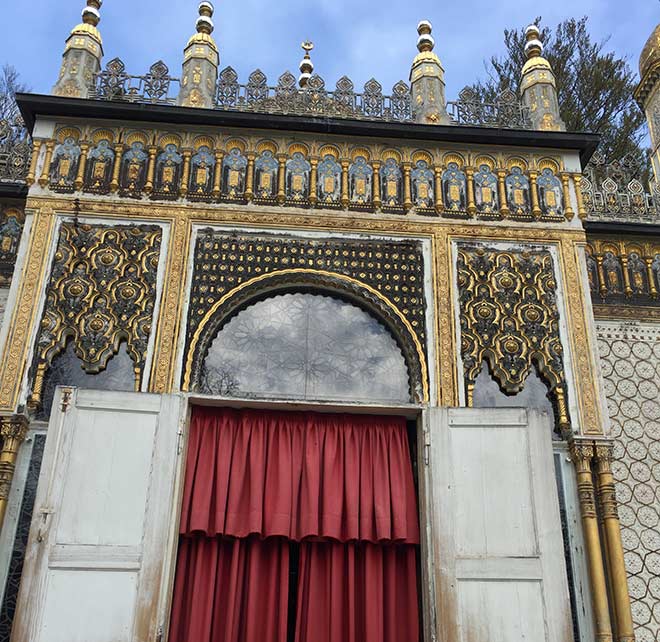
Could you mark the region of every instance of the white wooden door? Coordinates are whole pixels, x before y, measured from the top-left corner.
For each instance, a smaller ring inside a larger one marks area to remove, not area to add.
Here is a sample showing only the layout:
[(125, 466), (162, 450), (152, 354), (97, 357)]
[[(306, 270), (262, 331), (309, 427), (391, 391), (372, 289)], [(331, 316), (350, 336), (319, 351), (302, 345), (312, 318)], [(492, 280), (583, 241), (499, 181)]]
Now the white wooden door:
[(571, 618), (551, 441), (551, 426), (547, 415), (521, 409), (461, 409), (430, 409), (426, 426), (430, 443), (431, 505), (438, 612), (439, 641), (446, 642), (567, 642), (572, 640)]
[(152, 642), (159, 636), (161, 602), (172, 532), (174, 482), (183, 405), (181, 397), (68, 389), (58, 389), (50, 422), (11, 642)]

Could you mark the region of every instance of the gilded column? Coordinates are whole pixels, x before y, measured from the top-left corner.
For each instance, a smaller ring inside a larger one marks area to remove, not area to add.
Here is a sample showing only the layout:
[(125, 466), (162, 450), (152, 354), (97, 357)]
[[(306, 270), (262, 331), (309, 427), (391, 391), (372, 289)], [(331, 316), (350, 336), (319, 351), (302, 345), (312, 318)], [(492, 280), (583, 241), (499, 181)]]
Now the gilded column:
[(311, 205), (314, 206), (317, 204), (318, 200), (317, 186), (318, 184), (318, 158), (310, 158), (310, 165), (311, 166), (310, 173), (310, 177), (309, 200)]
[(151, 146), (148, 150), (149, 155), (146, 182), (144, 188), (145, 193), (150, 194), (153, 190), (154, 183), (155, 165), (157, 151), (157, 147)]
[(650, 293), (653, 298), (657, 297), (658, 291), (655, 282), (655, 277), (653, 267), (654, 258), (646, 258), (645, 261), (647, 268), (647, 273), (649, 284)]
[(349, 160), (342, 160), (341, 163), (342, 170), (341, 175), (341, 203), (343, 208), (347, 209), (349, 205), (349, 178), (348, 174), (349, 168)]
[(251, 202), (254, 196), (254, 174), (255, 154), (252, 152), (248, 152), (247, 155), (246, 180), (245, 197), (248, 202)]
[(216, 150), (215, 155), (214, 177), (212, 195), (216, 199), (220, 198), (221, 193), (222, 165), (222, 161), (224, 155), (222, 151)]
[(535, 219), (539, 219), (542, 213), (540, 207), (539, 202), (539, 198), (537, 181), (538, 175), (536, 171), (530, 171), (529, 174), (531, 196), (532, 206), (532, 214)]
[(277, 200), (279, 204), (284, 204), (286, 197), (285, 183), (286, 177), (286, 155), (282, 154), (278, 155), (279, 166), (278, 169), (278, 189)]
[(607, 593), (607, 589), (596, 509), (595, 493), (591, 465), (591, 461), (595, 455), (593, 442), (586, 442), (573, 441), (571, 445), (571, 457), (576, 469), (578, 491), (587, 558), (589, 570), (595, 626), (596, 642), (613, 642)]
[(381, 193), (380, 174), (380, 170), (381, 164), (377, 161), (372, 162), (373, 174), (373, 204), (375, 209), (379, 210), (382, 204)]
[(9, 497), (19, 447), (24, 440), (28, 429), (28, 423), (27, 418), (21, 415), (15, 415), (11, 416), (5, 416), (0, 418), (0, 435), (2, 438), (2, 448), (0, 452), (0, 528), (3, 524)]
[(46, 151), (43, 165), (41, 175), (38, 182), (41, 187), (44, 188), (48, 185), (49, 179), (49, 173), (52, 156), (55, 145), (55, 140), (50, 140), (46, 142)]
[(467, 210), (468, 214), (472, 215), (476, 214), (477, 210), (475, 202), (474, 183), (474, 169), (469, 166), (466, 170), (467, 192)]
[(595, 445), (595, 460), (596, 464), (598, 492), (611, 575), (610, 580), (614, 601), (617, 637), (619, 642), (634, 642), (634, 635), (630, 601), (621, 535), (621, 529), (618, 514), (614, 481), (611, 468), (612, 454), (612, 443)]
[(33, 147), (32, 151), (30, 164), (28, 173), (26, 177), (26, 185), (29, 187), (35, 182), (37, 165), (39, 154), (43, 144), (43, 140), (37, 139), (33, 139)]
[(571, 202), (569, 183), (569, 175), (565, 173), (562, 173), (561, 178), (563, 190), (563, 194), (565, 206), (565, 218), (570, 221), (575, 217), (575, 213), (572, 207)]
[(110, 184), (110, 191), (114, 193), (118, 190), (119, 184), (121, 165), (124, 148), (123, 144), (119, 143), (114, 146), (115, 155), (114, 160), (111, 183)]
[(621, 257), (622, 270), (624, 283), (624, 293), (626, 297), (632, 297), (633, 291), (630, 280), (630, 276), (628, 268), (628, 257), (622, 254)]
[(189, 187), (190, 169), (190, 163), (192, 154), (192, 150), (188, 149), (182, 150), (183, 162), (180, 192), (180, 196), (184, 197), (187, 195)]
[(74, 187), (77, 191), (81, 190), (83, 185), (84, 179), (84, 174), (86, 166), (88, 150), (89, 150), (89, 144), (85, 142), (80, 144), (81, 151), (78, 165), (77, 174), (74, 183)]
[(506, 185), (505, 181), (507, 173), (505, 169), (497, 169), (498, 187), (500, 210), (501, 215), (505, 218), (509, 216), (510, 210), (508, 207), (506, 192)]
[(600, 284), (599, 287), (599, 293), (603, 298), (607, 296), (608, 292), (607, 282), (606, 281), (603, 263), (603, 255), (596, 255), (596, 260), (598, 276)]
[(403, 171), (403, 191), (404, 201), (403, 205), (405, 210), (408, 211), (412, 208), (411, 187), (411, 167), (410, 163), (402, 163)]
[(577, 203), (578, 205), (578, 216), (583, 222), (587, 217), (587, 213), (585, 209), (583, 195), (581, 189), (581, 185), (582, 175), (578, 173), (573, 174), (573, 179), (575, 187)]
[(444, 212), (444, 207), (442, 187), (442, 176), (443, 170), (441, 166), (435, 166), (434, 171), (435, 180), (434, 181), (434, 188), (435, 208), (436, 212), (440, 215)]

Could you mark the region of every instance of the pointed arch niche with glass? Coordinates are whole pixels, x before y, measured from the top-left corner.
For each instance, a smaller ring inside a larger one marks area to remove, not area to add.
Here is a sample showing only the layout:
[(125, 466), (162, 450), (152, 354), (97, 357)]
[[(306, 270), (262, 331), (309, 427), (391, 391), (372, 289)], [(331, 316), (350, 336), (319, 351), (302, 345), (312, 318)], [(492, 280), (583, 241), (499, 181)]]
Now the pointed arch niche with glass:
[(409, 368), (401, 348), (389, 328), (372, 313), (355, 302), (324, 290), (301, 290), (266, 294), (249, 302), (222, 322), (220, 329), (209, 344), (193, 388), (197, 392), (225, 397), (404, 404), (412, 402)]

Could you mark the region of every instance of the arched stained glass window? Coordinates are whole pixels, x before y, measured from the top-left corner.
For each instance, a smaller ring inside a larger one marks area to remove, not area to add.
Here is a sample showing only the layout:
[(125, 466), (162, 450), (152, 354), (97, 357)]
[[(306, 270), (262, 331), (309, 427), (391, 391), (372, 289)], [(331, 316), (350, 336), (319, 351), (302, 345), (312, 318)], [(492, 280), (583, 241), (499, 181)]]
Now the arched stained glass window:
[(210, 346), (203, 368), (199, 392), (237, 397), (284, 398), (295, 399), (408, 403), (410, 398), (408, 369), (400, 348), (386, 327), (362, 309), (343, 300), (311, 293), (289, 293), (262, 300), (241, 311), (226, 323)]

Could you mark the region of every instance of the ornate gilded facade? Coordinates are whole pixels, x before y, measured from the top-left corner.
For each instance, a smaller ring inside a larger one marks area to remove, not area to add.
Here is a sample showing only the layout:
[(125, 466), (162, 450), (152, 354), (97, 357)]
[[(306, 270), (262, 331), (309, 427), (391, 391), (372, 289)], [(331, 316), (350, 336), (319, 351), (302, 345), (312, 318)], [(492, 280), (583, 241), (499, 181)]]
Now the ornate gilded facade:
[[(598, 136), (564, 131), (554, 77), (534, 26), (528, 30), (520, 97), (507, 91), (492, 105), (465, 89), (456, 101), (446, 101), (443, 70), (427, 20), (418, 25), (418, 54), (411, 65), (410, 85), (399, 81), (388, 96), (374, 79), (360, 93), (346, 76), (331, 91), (314, 71), (308, 42), (299, 79), (287, 71), (273, 87), (259, 70), (243, 85), (232, 67), (220, 70), (210, 2), (201, 2), (197, 30), (186, 46), (180, 79), (159, 61), (143, 76), (131, 76), (118, 58), (101, 67), (100, 1), (91, 0), (68, 41), (54, 97), (18, 95), (22, 118), (0, 124), (0, 292), (8, 301), (1, 333), (0, 383), (3, 447), (0, 457), (0, 521), (9, 507), (20, 559), (21, 520), (29, 520), (43, 442), (31, 441), (32, 463), (19, 459), (23, 442), (42, 435), (56, 385), (181, 395), (208, 403), (274, 402), (257, 396), (242, 399), (236, 386), (213, 387), (203, 373), (214, 342), (233, 321), (257, 304), (292, 295), (316, 295), (351, 306), (375, 324), (407, 372), (406, 413), (442, 407), (541, 406), (554, 416), (554, 446), (573, 461), (575, 524), (561, 524), (580, 545), (578, 554), (566, 545), (568, 566), (583, 569), (589, 597), (579, 595), (571, 579), (575, 641), (627, 642), (656, 639), (660, 625), (654, 605), (659, 580), (657, 535), (658, 404), (660, 293), (660, 211), (657, 186), (645, 187), (627, 158), (608, 165), (596, 152)], [(7, 572), (5, 600), (0, 616), (0, 641), (7, 637), (21, 571), (14, 559)], [(9, 491), (15, 471), (27, 481), (25, 501), (12, 504)], [(641, 101), (656, 92), (653, 63), (646, 63)], [(439, 639), (433, 627), (440, 616), (426, 604), (427, 639)], [(361, 362), (382, 357), (364, 353)]]

